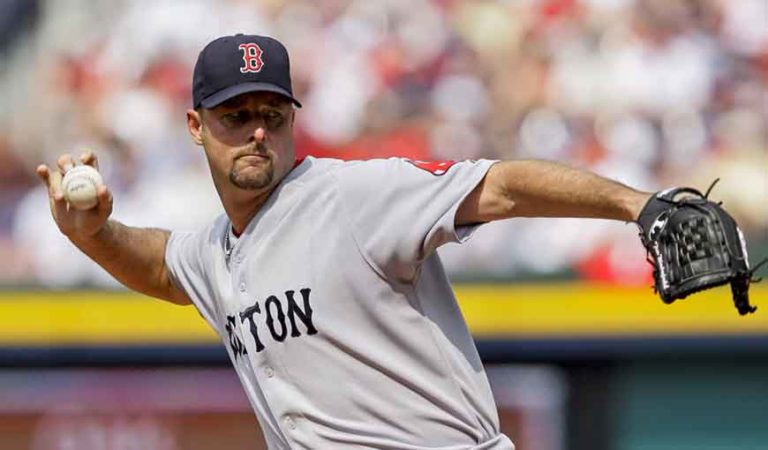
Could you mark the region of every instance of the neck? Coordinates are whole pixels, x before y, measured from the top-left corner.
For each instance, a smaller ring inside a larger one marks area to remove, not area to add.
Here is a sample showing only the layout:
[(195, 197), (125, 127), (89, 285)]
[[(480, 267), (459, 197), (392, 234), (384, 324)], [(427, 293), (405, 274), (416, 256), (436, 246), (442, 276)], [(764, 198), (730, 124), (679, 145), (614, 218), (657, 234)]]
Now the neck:
[(250, 221), (259, 211), (264, 204), (274, 188), (268, 191), (256, 194), (248, 193), (251, 195), (243, 196), (238, 196), (234, 195), (228, 196), (223, 196), (221, 200), (225, 211), (231, 222), (235, 235), (238, 236), (243, 232)]

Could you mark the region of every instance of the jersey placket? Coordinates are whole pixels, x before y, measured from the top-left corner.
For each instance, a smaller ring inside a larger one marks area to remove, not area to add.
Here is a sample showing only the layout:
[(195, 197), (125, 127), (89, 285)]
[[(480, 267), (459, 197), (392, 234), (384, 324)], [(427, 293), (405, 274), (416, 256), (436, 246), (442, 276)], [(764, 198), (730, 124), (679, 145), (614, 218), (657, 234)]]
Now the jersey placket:
[[(258, 350), (255, 337), (251, 333), (249, 320), (240, 318), (240, 324), (247, 353), (245, 359), (250, 369), (248, 376), (253, 378), (256, 383), (256, 387), (261, 391), (264, 399), (268, 404), (266, 409), (270, 412), (274, 423), (279, 424), (283, 438), (288, 442), (294, 442), (293, 438), (300, 432), (296, 420), (297, 416), (285, 412), (287, 409), (283, 403), (275, 398), (286, 398), (286, 396), (274, 392), (280, 389), (279, 385), (288, 381), (282, 375), (282, 370), (277, 362), (271, 362), (267, 352)], [(246, 258), (239, 246), (241, 240), (235, 243), (232, 253), (230, 269), (234, 297), (238, 299), (236, 302), (243, 311), (263, 299), (257, 298), (250, 292), (246, 274)], [(262, 334), (264, 330), (263, 321), (258, 324)], [(261, 345), (270, 345), (265, 342)]]

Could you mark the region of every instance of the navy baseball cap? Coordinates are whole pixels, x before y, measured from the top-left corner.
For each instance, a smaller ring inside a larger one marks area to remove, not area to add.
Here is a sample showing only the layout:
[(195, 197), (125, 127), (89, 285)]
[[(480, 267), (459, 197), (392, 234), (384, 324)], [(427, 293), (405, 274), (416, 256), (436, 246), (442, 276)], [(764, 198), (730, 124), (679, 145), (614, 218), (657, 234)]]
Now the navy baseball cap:
[(301, 107), (301, 103), (293, 97), (290, 73), (289, 55), (286, 49), (278, 40), (265, 36), (237, 34), (233, 36), (223, 36), (212, 41), (200, 52), (194, 69), (193, 80), (193, 107), (197, 108), (201, 106), (210, 109), (236, 96), (249, 92), (265, 91), (278, 93), (290, 99), (297, 107)]

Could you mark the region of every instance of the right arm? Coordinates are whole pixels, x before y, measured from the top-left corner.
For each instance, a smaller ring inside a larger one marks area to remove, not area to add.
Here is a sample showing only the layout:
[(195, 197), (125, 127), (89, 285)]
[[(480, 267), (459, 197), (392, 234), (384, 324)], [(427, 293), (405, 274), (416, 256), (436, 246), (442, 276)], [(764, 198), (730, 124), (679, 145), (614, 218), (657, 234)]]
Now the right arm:
[(166, 245), (170, 234), (168, 230), (130, 227), (114, 220), (108, 220), (100, 230), (92, 237), (67, 236), (77, 247), (128, 288), (147, 295), (182, 305), (192, 304), (190, 299), (171, 282), (164, 259)]
[[(170, 234), (167, 230), (130, 227), (109, 218), (112, 211), (112, 195), (106, 186), (101, 186), (98, 191), (98, 203), (94, 208), (84, 211), (68, 207), (61, 190), (61, 176), (75, 164), (71, 155), (62, 155), (58, 161), (58, 171), (52, 171), (44, 165), (37, 167), (37, 173), (46, 185), (48, 189), (50, 207), (54, 220), (62, 233), (79, 249), (127, 287), (141, 293), (181, 305), (191, 304), (190, 298), (171, 281), (165, 262), (165, 250)], [(95, 155), (88, 153), (81, 156), (81, 162), (96, 167), (97, 163)]]

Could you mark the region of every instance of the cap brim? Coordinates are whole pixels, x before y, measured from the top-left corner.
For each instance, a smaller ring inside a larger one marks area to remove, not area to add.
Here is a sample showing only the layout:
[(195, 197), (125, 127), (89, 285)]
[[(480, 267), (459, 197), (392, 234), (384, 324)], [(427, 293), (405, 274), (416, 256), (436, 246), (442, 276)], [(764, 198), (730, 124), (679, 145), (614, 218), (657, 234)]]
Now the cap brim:
[(272, 92), (283, 95), (291, 101), (295, 105), (300, 108), (302, 106), (300, 102), (293, 97), (288, 91), (276, 85), (270, 83), (250, 82), (245, 82), (221, 90), (201, 100), (201, 104), (204, 108), (209, 109), (214, 107), (222, 103), (239, 95), (250, 92)]

